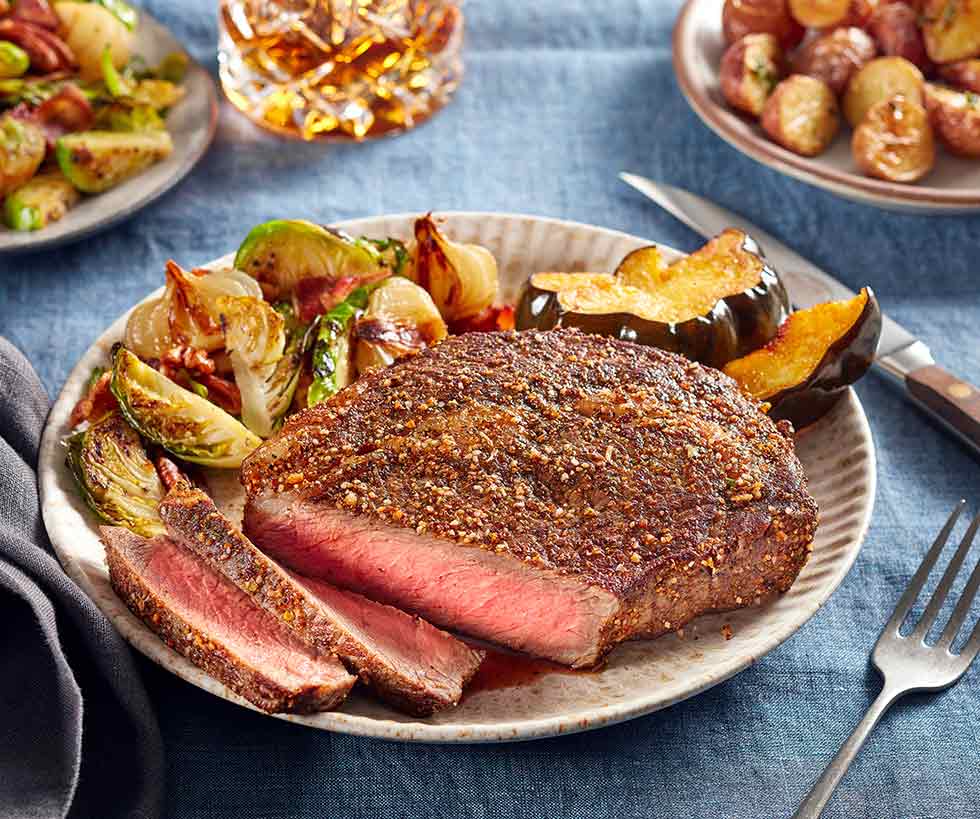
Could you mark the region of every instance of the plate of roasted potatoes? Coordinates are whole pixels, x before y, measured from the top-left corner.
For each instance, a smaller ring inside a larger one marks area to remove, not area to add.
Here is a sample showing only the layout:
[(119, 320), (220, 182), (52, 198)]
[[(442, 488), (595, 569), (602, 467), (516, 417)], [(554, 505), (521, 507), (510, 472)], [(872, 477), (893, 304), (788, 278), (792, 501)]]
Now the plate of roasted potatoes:
[(891, 209), (953, 212), (980, 209), (980, 4), (949, 0), (688, 0), (677, 20), (673, 38), (674, 69), (682, 92), (703, 122), (735, 148), (770, 167), (850, 199)]

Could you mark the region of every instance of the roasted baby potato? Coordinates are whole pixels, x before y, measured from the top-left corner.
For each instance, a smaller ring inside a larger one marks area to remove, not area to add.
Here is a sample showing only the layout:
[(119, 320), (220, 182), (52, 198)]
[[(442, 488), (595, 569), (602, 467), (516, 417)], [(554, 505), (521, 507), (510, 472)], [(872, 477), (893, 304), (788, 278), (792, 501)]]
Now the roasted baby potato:
[(852, 152), (855, 162), (867, 175), (888, 181), (905, 183), (917, 181), (928, 173), (935, 161), (934, 137), (925, 108), (917, 102), (898, 95), (873, 106), (855, 131), (852, 140)]
[(728, 44), (734, 44), (747, 34), (760, 33), (769, 33), (775, 36), (784, 49), (792, 49), (804, 38), (805, 30), (791, 15), (786, 0), (726, 0), (723, 8), (722, 21), (725, 39)]
[(952, 152), (963, 156), (980, 157), (980, 97), (973, 92), (961, 91), (929, 83), (924, 86), (925, 107), (933, 130), (946, 147)]
[(937, 73), (940, 78), (951, 85), (962, 89), (980, 93), (980, 59), (968, 59), (944, 65), (938, 67)]
[(837, 28), (810, 41), (797, 52), (793, 66), (794, 73), (807, 75), (822, 80), (838, 95), (844, 91), (851, 77), (877, 55), (877, 47), (871, 36), (861, 28), (851, 27)]
[(838, 25), (846, 20), (851, 6), (851, 0), (789, 0), (790, 11), (794, 19), (805, 27), (824, 28)]
[(720, 70), (721, 89), (726, 101), (733, 107), (758, 118), (761, 114), (766, 100), (785, 73), (785, 62), (782, 49), (774, 35), (767, 33), (748, 34), (729, 47), (722, 60)]
[(787, 149), (804, 156), (815, 156), (823, 152), (831, 143), (839, 130), (839, 114), (836, 98), (828, 85), (821, 80), (808, 76), (795, 74), (779, 83), (767, 101), (762, 114), (761, 124), (766, 133), (775, 141)]
[(922, 31), (928, 56), (936, 63), (947, 63), (974, 57), (980, 55), (980, 2), (976, 0), (926, 0), (922, 12)]
[(23, 121), (8, 114), (0, 118), (0, 196), (4, 196), (23, 185), (34, 176), (45, 156), (46, 142), (44, 132), (34, 123)]
[(849, 81), (843, 101), (843, 111), (848, 122), (855, 128), (861, 124), (868, 110), (876, 104), (898, 95), (921, 104), (924, 79), (922, 72), (912, 63), (902, 57), (881, 57), (871, 61), (861, 68)]
[(930, 73), (932, 69), (932, 62), (927, 54), (922, 34), (918, 22), (918, 14), (912, 6), (904, 2), (890, 2), (878, 7), (869, 21), (869, 30), (874, 37), (884, 55), (903, 57), (915, 65), (924, 73)]

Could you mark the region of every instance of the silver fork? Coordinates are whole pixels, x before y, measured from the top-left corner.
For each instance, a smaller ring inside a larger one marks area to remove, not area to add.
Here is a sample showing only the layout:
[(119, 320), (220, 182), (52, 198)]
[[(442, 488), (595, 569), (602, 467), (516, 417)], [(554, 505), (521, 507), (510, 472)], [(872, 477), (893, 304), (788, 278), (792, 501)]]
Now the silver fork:
[(902, 636), (900, 630), (937, 560), (965, 504), (960, 501), (911, 580), (879, 638), (872, 653), (872, 661), (885, 680), (882, 691), (857, 727), (834, 758), (792, 819), (817, 819), (870, 733), (890, 706), (903, 695), (917, 691), (939, 691), (952, 685), (960, 679), (980, 651), (980, 621), (974, 628), (969, 639), (958, 653), (952, 654), (950, 650), (969, 613), (980, 584), (980, 562), (974, 569), (948, 622), (937, 641), (929, 646), (925, 640), (937, 617), (969, 550), (980, 523), (980, 515), (974, 518), (919, 621), (907, 636)]

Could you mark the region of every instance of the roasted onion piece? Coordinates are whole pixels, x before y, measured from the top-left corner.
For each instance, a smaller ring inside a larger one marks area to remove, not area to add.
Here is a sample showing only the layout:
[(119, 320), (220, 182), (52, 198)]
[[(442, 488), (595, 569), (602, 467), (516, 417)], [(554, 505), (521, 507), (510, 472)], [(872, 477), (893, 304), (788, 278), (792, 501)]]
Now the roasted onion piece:
[(414, 266), (411, 271), (411, 278), (429, 293), (445, 321), (457, 321), (474, 316), (491, 306), (497, 295), (498, 282), (497, 263), (492, 254), (482, 246), (454, 242), (445, 237), (439, 230), (431, 215), (417, 219), (414, 227), (416, 242)]

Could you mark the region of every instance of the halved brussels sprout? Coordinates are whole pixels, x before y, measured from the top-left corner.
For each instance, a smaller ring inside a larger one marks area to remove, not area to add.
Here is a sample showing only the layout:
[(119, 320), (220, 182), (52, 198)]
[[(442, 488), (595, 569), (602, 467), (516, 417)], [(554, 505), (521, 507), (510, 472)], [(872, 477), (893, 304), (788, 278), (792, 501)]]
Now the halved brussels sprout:
[(261, 440), (236, 419), (211, 402), (180, 386), (146, 364), (124, 347), (119, 347), (113, 355), (113, 375), (111, 387), (125, 417), (142, 435), (180, 458), (206, 466), (222, 468), (238, 468), (245, 457), (261, 444)]
[(261, 283), (271, 301), (291, 296), (298, 281), (310, 278), (324, 278), (361, 277), (376, 273), (383, 265), (380, 252), (368, 242), (354, 239), (338, 231), (331, 230), (304, 220), (273, 220), (254, 227), (244, 240), (236, 255), (235, 267), (252, 275)]
[(101, 519), (111, 524), (123, 526), (145, 537), (151, 537), (165, 531), (158, 512), (158, 505), (166, 493), (155, 467), (146, 454), (139, 436), (118, 411), (113, 411), (84, 429), (69, 436), (65, 441), (68, 451), (66, 462), (85, 501)]
[(171, 260), (166, 267), (166, 289), (161, 297), (145, 302), (134, 309), (127, 323), (124, 339), (125, 346), (144, 359), (159, 358), (169, 349), (179, 343), (208, 351), (216, 350), (225, 344), (218, 301), (221, 297), (249, 296), (261, 299), (261, 289), (254, 279), (240, 271), (232, 269), (208, 272), (186, 271)]
[(367, 306), (370, 292), (369, 288), (361, 287), (354, 291), (344, 301), (332, 308), (320, 318), (312, 358), (313, 379), (307, 393), (307, 406), (313, 406), (328, 398), (351, 383), (353, 376), (351, 362), (351, 333), (354, 322)]
[(291, 307), (287, 305), (277, 310), (261, 299), (250, 297), (224, 297), (220, 301), (225, 327), (225, 346), (228, 351), (242, 400), (242, 422), (253, 432), (262, 437), (269, 437), (290, 406), (301, 373), (306, 346), (307, 328), (296, 321)]
[(439, 231), (430, 214), (417, 220), (414, 228), (417, 245), (415, 252), (414, 268), (407, 275), (429, 293), (445, 321), (456, 321), (474, 316), (491, 306), (497, 294), (498, 284), (497, 263), (492, 254), (482, 246), (452, 242)]
[(388, 366), (401, 357), (419, 352), (427, 346), (442, 340), (448, 335), (447, 327), (430, 295), (420, 287), (402, 276), (389, 278), (371, 294), (364, 316), (356, 323), (353, 334), (355, 341), (355, 362), (359, 373)]
[(151, 78), (137, 79), (129, 68), (121, 71), (116, 68), (112, 49), (108, 45), (101, 55), (101, 69), (104, 84), (111, 96), (127, 106), (135, 106), (149, 107), (158, 111), (173, 107), (184, 95), (184, 89), (175, 83), (162, 79)]

